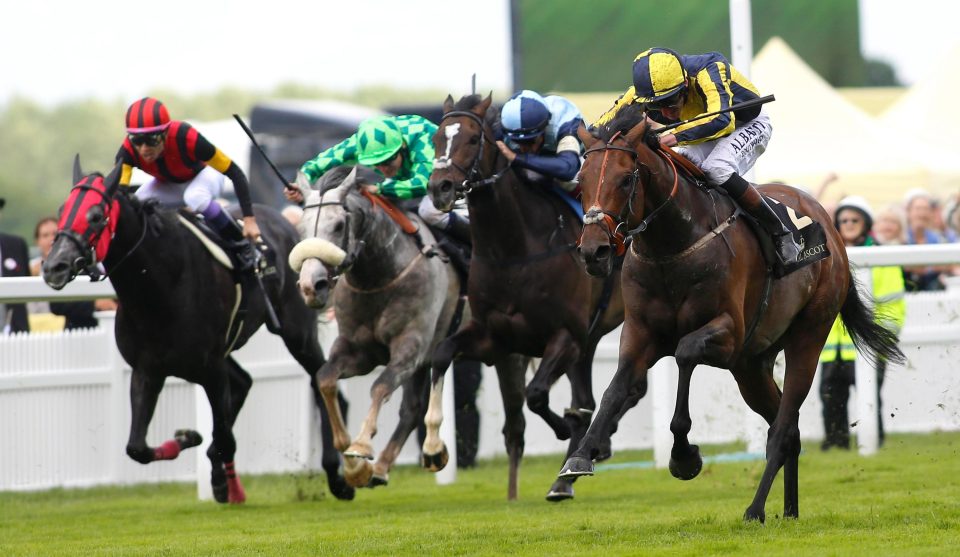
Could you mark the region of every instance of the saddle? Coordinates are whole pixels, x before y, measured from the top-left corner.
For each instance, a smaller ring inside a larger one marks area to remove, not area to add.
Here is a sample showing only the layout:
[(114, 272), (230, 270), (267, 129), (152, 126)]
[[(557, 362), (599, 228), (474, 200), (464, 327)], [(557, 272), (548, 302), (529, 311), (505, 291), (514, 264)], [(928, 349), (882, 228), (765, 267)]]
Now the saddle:
[[(241, 282), (242, 274), (238, 270), (243, 266), (236, 256), (236, 252), (232, 247), (232, 242), (224, 239), (200, 218), (190, 211), (182, 209), (177, 212), (178, 220), (187, 230), (194, 234), (217, 262), (232, 272), (235, 282)], [(256, 271), (263, 278), (277, 276), (276, 254), (262, 238), (257, 241), (256, 246), (261, 256)]]

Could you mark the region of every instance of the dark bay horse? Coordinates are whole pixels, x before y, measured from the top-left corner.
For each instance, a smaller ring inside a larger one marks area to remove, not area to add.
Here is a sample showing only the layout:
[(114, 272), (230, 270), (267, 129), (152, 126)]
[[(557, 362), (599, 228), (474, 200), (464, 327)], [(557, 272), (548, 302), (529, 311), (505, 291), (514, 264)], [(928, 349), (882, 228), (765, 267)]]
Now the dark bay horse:
[[(433, 140), (438, 157), (428, 188), (436, 208), (450, 211), (458, 196), (467, 195), (473, 244), (468, 293), (472, 316), (466, 327), (439, 345), (434, 359), (433, 380), (437, 382), (454, 358), (478, 359), (488, 363), (501, 362), (512, 354), (543, 358), (535, 375), (524, 391), (522, 378), (499, 377), (506, 406), (507, 422), (504, 431), (510, 463), (509, 498), (515, 498), (517, 469), (523, 450), (524, 421), (521, 409), (524, 395), (531, 410), (544, 419), (560, 439), (571, 439), (568, 454), (576, 448), (589, 423), (596, 405), (592, 391), (592, 361), (599, 339), (622, 322), (623, 314), (619, 277), (614, 277), (604, 298), (604, 280), (588, 277), (574, 251), (582, 226), (564, 202), (539, 183), (530, 183), (505, 163), (494, 141), (493, 124), (498, 118), (495, 110), (488, 114), (492, 98), (469, 95), (455, 103), (449, 95), (444, 104), (444, 115)], [(549, 408), (549, 388), (563, 373), (571, 380), (572, 404), (562, 417)], [(560, 479), (551, 488), (546, 498), (556, 501), (574, 497), (570, 479)]]
[[(317, 373), (317, 381), (330, 416), (336, 448), (343, 453), (346, 481), (356, 487), (387, 484), (390, 469), (411, 432), (415, 429), (425, 413), (430, 364), (436, 343), (449, 335), (460, 295), (460, 280), (452, 266), (438, 257), (428, 257), (426, 251), (436, 242), (428, 227), (414, 215), (409, 216), (419, 242), (388, 215), (380, 199), (361, 193), (370, 179), (358, 179), (358, 167), (338, 166), (323, 176), (314, 191), (305, 191), (306, 204), (299, 229), (304, 239), (291, 253), (290, 266), (300, 273), (299, 287), (308, 306), (324, 306), (334, 278), (338, 279), (332, 295), (339, 330), (327, 360)], [(351, 442), (336, 399), (338, 379), (370, 374), (377, 366), (385, 366), (371, 388), (371, 406), (359, 433)], [(404, 389), (397, 428), (374, 465), (372, 442), (381, 408), (400, 385)], [(442, 393), (442, 384), (435, 392)]]
[[(639, 107), (628, 107), (594, 138), (584, 130), (580, 137), (589, 147), (580, 177), (586, 218), (580, 251), (591, 274), (600, 275), (611, 272), (611, 254), (627, 235), (633, 238), (622, 272), (626, 317), (621, 338), (618, 370), (604, 394), (594, 421), (579, 447), (561, 468), (561, 478), (593, 474), (592, 461), (600, 441), (631, 392), (646, 390), (647, 372), (661, 357), (675, 356), (679, 369), (677, 404), (671, 426), (674, 438), (670, 467), (673, 476), (686, 480), (697, 476), (703, 463), (697, 446), (687, 442), (691, 423), (687, 401), (693, 368), (701, 364), (730, 369), (747, 404), (770, 424), (766, 449), (767, 462), (754, 499), (744, 514), (746, 519), (764, 521), (766, 497), (781, 466), (784, 470), (784, 517), (798, 517), (798, 458), (800, 453), (799, 410), (809, 390), (825, 340), (838, 312), (858, 347), (890, 360), (903, 361), (896, 335), (879, 326), (857, 292), (843, 245), (830, 217), (813, 198), (783, 184), (763, 186), (763, 193), (820, 223), (826, 233), (826, 246), (831, 255), (772, 282), (767, 279), (768, 270), (754, 233), (729, 198), (701, 189), (686, 179), (664, 152), (647, 146), (658, 142)], [(779, 351), (785, 351), (786, 365), (784, 387), (781, 393), (771, 373)]]
[[(166, 378), (173, 375), (203, 387), (210, 402), (213, 416), (213, 440), (207, 453), (212, 465), (211, 481), (217, 502), (243, 503), (246, 495), (234, 468), (236, 443), (231, 429), (253, 382), (230, 354), (242, 346), (266, 320), (266, 304), (261, 289), (235, 283), (232, 271), (215, 261), (201, 241), (178, 221), (177, 212), (158, 210), (152, 203), (142, 203), (126, 191), (118, 191), (119, 166), (105, 179), (98, 174), (83, 176), (77, 158), (74, 169), (74, 185), (61, 212), (58, 234), (42, 270), (45, 282), (58, 290), (82, 272), (95, 272), (97, 261), (101, 261), (120, 301), (116, 317), (116, 340), (122, 356), (132, 368), (131, 389), (132, 422), (126, 453), (140, 464), (177, 458), (181, 450), (202, 444), (199, 433), (183, 429), (160, 447), (148, 447), (145, 436)], [(311, 376), (325, 361), (318, 342), (316, 314), (301, 302), (296, 286), (296, 275), (285, 266), (286, 257), (298, 239), (296, 232), (278, 212), (258, 205), (255, 211), (264, 239), (278, 255), (277, 273), (262, 281), (282, 324), (278, 333), (294, 358)], [(310, 384), (322, 414), (323, 465), (331, 492), (339, 499), (352, 499), (355, 493), (339, 473), (339, 456), (333, 448), (333, 436), (313, 379)], [(240, 292), (247, 301), (245, 315), (237, 314)]]

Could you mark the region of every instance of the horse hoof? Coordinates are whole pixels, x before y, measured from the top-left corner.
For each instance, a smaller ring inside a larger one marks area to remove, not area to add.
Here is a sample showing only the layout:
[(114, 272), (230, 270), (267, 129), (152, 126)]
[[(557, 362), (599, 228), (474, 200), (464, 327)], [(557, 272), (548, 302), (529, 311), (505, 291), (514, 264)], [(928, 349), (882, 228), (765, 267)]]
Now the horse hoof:
[(387, 474), (378, 474), (374, 473), (371, 477), (369, 485), (372, 488), (380, 486), (387, 486), (389, 482)]
[(754, 509), (751, 507), (747, 507), (749, 508), (745, 511), (744, 518), (745, 521), (759, 521), (761, 524), (765, 523), (765, 512), (763, 508), (758, 509)]
[(593, 475), (594, 471), (593, 462), (586, 458), (573, 456), (567, 459), (561, 471), (558, 475), (558, 479), (563, 480), (573, 479), (580, 476), (586, 476)]
[(450, 454), (447, 450), (447, 446), (444, 444), (442, 449), (439, 453), (435, 454), (420, 453), (420, 465), (432, 472), (438, 472), (446, 467), (447, 463), (450, 459)]
[(693, 479), (699, 474), (702, 469), (703, 462), (699, 452), (698, 446), (692, 445), (689, 453), (679, 458), (672, 456), (669, 462), (669, 469), (671, 473), (675, 478), (686, 481)]
[(174, 433), (174, 438), (180, 446), (181, 451), (182, 450), (198, 446), (203, 443), (203, 438), (197, 431), (186, 429), (179, 429)]
[(350, 501), (355, 498), (355, 489), (347, 484), (343, 477), (337, 475), (335, 476), (328, 476), (328, 488), (337, 500)]
[(546, 500), (550, 502), (558, 502), (575, 498), (574, 497), (574, 491), (572, 485), (569, 481), (563, 481), (559, 480), (555, 482), (546, 496)]
[(354, 488), (361, 487), (365, 487), (369, 485), (372, 476), (373, 468), (369, 461), (363, 458), (351, 457), (347, 457), (345, 464), (345, 479), (348, 484)]

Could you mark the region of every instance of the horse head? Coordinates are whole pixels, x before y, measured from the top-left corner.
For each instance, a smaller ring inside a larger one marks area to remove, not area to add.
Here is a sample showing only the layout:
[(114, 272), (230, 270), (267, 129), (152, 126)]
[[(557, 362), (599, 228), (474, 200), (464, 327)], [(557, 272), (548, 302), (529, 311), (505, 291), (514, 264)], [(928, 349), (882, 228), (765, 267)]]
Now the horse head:
[(363, 236), (364, 210), (358, 200), (361, 186), (372, 182), (365, 169), (358, 167), (340, 166), (324, 175), (307, 198), (299, 227), (302, 241), (296, 245), (289, 255), (289, 265), (300, 275), (298, 286), (306, 304), (314, 308), (322, 308), (327, 305), (332, 287), (339, 276), (350, 268), (364, 244)]
[(480, 167), (485, 157), (485, 143), (489, 143), (488, 148), (495, 155), (497, 150), (486, 124), (487, 112), (492, 102), (492, 93), (485, 98), (478, 95), (465, 96), (455, 103), (452, 96), (448, 96), (443, 105), (444, 114), (433, 138), (435, 152), (437, 156), (428, 186), (428, 191), (436, 209), (449, 213), (457, 199), (465, 196), (480, 178)]
[(592, 276), (607, 276), (612, 272), (614, 256), (625, 253), (627, 238), (645, 228), (645, 223), (638, 223), (645, 213), (646, 190), (655, 174), (651, 169), (657, 157), (647, 145), (648, 136), (652, 130), (639, 105), (631, 105), (620, 111), (613, 121), (602, 127), (595, 136), (581, 127), (577, 134), (587, 148), (579, 176), (585, 218), (579, 249), (587, 270)]
[(59, 290), (81, 273), (85, 273), (96, 279), (100, 274), (96, 267), (107, 255), (119, 215), (119, 203), (116, 196), (121, 170), (119, 165), (105, 178), (99, 173), (84, 175), (81, 169), (78, 155), (74, 160), (73, 185), (60, 212), (56, 237), (49, 254), (42, 266), (43, 279), (50, 287)]

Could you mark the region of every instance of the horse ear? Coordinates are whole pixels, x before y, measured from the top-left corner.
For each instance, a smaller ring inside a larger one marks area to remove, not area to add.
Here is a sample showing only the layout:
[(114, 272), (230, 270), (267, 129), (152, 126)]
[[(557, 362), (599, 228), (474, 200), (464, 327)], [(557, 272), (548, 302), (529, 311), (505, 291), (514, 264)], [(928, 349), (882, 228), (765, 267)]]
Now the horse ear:
[(71, 185), (75, 185), (80, 182), (84, 175), (81, 168), (79, 152), (75, 156), (73, 167), (73, 181)]
[(358, 166), (354, 166), (346, 178), (342, 181), (340, 185), (337, 189), (340, 189), (344, 191), (347, 191), (355, 187), (357, 183)]
[(452, 95), (448, 94), (447, 98), (443, 101), (443, 112), (444, 114), (448, 113), (452, 111), (454, 107), (454, 100)]
[(637, 146), (642, 140), (649, 127), (646, 117), (634, 126), (623, 138), (632, 146)]
[(584, 146), (588, 146), (593, 144), (598, 139), (598, 136), (591, 134), (586, 128), (582, 121), (577, 129), (577, 135), (580, 141)]
[(492, 90), (486, 98), (473, 109), (473, 112), (482, 117), (484, 117), (492, 102)]
[(119, 185), (122, 168), (122, 163), (118, 163), (111, 171), (104, 180), (104, 182), (108, 196), (112, 196), (116, 191)]

